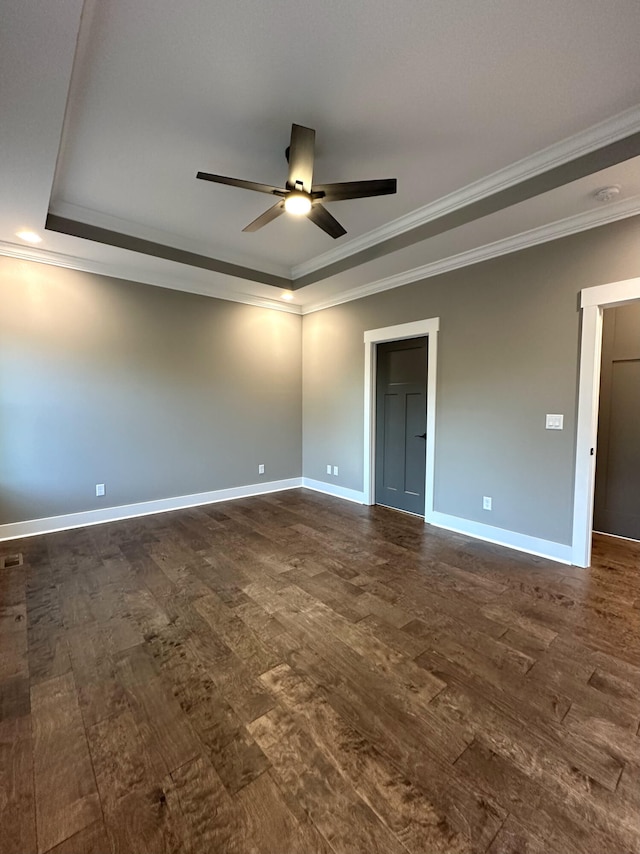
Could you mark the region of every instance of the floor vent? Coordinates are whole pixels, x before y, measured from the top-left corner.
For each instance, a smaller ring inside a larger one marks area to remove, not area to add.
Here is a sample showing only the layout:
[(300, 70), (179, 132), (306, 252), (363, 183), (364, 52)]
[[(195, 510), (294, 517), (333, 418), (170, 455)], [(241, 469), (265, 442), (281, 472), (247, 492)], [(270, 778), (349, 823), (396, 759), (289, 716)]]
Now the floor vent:
[(19, 553), (10, 555), (0, 556), (0, 569), (6, 569), (21, 566), (23, 563), (23, 557), (22, 553)]

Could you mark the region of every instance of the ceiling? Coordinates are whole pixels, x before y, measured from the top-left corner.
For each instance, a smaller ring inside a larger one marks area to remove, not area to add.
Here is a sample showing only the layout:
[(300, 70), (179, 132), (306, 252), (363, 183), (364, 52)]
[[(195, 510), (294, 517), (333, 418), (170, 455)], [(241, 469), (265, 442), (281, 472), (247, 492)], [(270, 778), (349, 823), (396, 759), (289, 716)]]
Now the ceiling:
[[(640, 37), (640, 4), (635, 0), (398, 0), (270, 0), (135, 0), (56, 0), (10, 0), (4, 3), (2, 35), (0, 253), (233, 299), (304, 312), (506, 251), (640, 212), (640, 79), (637, 48)], [(198, 169), (283, 187), (288, 170), (284, 155), (293, 122), (316, 128), (316, 183), (397, 177), (397, 195), (328, 204), (348, 233), (336, 242), (307, 220), (283, 216), (255, 234), (241, 229), (272, 203), (268, 196), (194, 179)], [(614, 183), (622, 189), (609, 203), (596, 202), (593, 191)], [(26, 227), (44, 237), (37, 247), (26, 246), (15, 234)], [(280, 301), (283, 288), (294, 293), (290, 304)]]

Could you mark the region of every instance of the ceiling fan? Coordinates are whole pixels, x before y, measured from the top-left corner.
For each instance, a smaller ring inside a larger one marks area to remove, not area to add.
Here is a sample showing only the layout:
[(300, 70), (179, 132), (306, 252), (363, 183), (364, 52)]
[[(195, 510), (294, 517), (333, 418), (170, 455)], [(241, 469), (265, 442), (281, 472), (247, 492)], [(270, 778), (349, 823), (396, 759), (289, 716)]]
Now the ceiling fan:
[(305, 216), (334, 239), (346, 234), (346, 230), (321, 203), (376, 196), (397, 193), (397, 179), (385, 179), (312, 185), (314, 158), (315, 130), (293, 123), (291, 131), (290, 144), (284, 153), (290, 167), (285, 189), (254, 182), (202, 172), (197, 173), (196, 178), (279, 196), (279, 201), (244, 228), (243, 232), (254, 232), (271, 222), (284, 212)]

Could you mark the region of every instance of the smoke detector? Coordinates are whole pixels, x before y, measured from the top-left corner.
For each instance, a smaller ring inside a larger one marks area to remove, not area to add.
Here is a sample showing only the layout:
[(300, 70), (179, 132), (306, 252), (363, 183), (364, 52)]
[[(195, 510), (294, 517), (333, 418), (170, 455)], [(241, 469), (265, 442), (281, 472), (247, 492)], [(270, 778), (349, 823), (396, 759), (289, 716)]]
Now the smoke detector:
[(611, 185), (599, 189), (593, 193), (593, 198), (597, 201), (603, 203), (609, 202), (615, 199), (620, 193), (620, 185)]

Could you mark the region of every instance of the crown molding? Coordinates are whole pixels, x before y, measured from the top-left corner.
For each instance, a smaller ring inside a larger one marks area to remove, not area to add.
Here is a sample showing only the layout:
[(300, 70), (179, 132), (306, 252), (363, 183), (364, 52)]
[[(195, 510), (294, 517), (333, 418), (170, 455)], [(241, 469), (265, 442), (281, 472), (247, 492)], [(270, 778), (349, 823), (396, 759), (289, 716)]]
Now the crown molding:
[(555, 143), (492, 174), (468, 185), (327, 252), (293, 267), (291, 273), (294, 282), (299, 279), (374, 246), (471, 204), (613, 143), (640, 131), (640, 107), (634, 107), (562, 141)]
[[(134, 221), (104, 213), (95, 209), (59, 200), (49, 206), (48, 213), (54, 216), (135, 238), (211, 258), (212, 247), (197, 240), (141, 224)], [(253, 267), (263, 273), (289, 279), (292, 271), (288, 265), (272, 262), (266, 263), (262, 260), (249, 255), (220, 251), (220, 247), (215, 248), (215, 259), (224, 263), (244, 267)]]
[(511, 253), (640, 214), (640, 197), (634, 197), (602, 208), (594, 209), (481, 246), (353, 289), (329, 299), (305, 304), (302, 308), (302, 315), (308, 314), (388, 290), (393, 289), (447, 272)]
[(166, 276), (156, 271), (147, 271), (136, 268), (128, 268), (120, 264), (109, 264), (90, 260), (83, 258), (0, 241), (0, 255), (74, 270), (185, 292), (294, 314), (301, 314), (301, 305), (234, 291), (215, 284), (209, 286), (172, 276)]
[(350, 290), (330, 298), (301, 305), (227, 290), (219, 286), (206, 286), (172, 277), (164, 277), (158, 273), (109, 264), (0, 241), (0, 255), (85, 272), (216, 298), (299, 315), (305, 315), (409, 284), (447, 272), (494, 258), (640, 214), (640, 197), (634, 197), (549, 224), (390, 276)]

